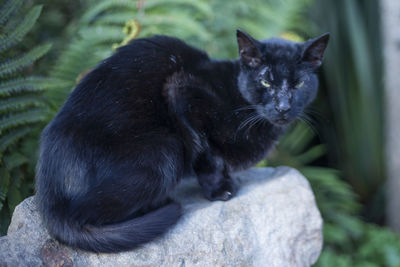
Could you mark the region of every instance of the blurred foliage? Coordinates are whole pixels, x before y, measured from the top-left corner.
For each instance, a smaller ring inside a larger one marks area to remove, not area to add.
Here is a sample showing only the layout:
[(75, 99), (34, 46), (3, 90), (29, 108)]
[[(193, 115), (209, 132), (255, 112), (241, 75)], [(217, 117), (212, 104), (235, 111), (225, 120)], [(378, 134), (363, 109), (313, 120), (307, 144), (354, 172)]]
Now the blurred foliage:
[(35, 6), (26, 12), (21, 9), (23, 0), (7, 0), (0, 5), (0, 179), (0, 232), (5, 232), (9, 222), (10, 216), (16, 205), (33, 192), (32, 188), (35, 162), (34, 146), (38, 138), (38, 133), (46, 120), (47, 108), (48, 106), (41, 93), (49, 87), (49, 80), (43, 77), (29, 75), (29, 67), (50, 49), (50, 44), (39, 45), (29, 49), (22, 49), (20, 44), (32, 28), (41, 13), (42, 6)]
[[(331, 119), (332, 124), (327, 127), (320, 127), (321, 132), (327, 142), (327, 150), (331, 165), (336, 165), (341, 171), (341, 176), (349, 182), (363, 205), (361, 211), (352, 213), (363, 217), (367, 221), (373, 221), (381, 224), (384, 220), (384, 184), (385, 178), (383, 152), (384, 143), (383, 134), (383, 102), (382, 59), (380, 31), (380, 10), (377, 1), (355, 1), (339, 0), (334, 2), (327, 0), (315, 1), (314, 8), (311, 13), (314, 23), (313, 32), (329, 31), (332, 37), (325, 57), (320, 88), (323, 103), (318, 103), (325, 116)], [(343, 221), (348, 227), (335, 223), (331, 224), (327, 218), (324, 231), (325, 241), (325, 249), (318, 262), (317, 266), (400, 266), (400, 236), (387, 229), (367, 223), (354, 215), (350, 221)], [(338, 210), (339, 217), (344, 213)], [(345, 232), (344, 228), (348, 230), (351, 234)]]
[(389, 230), (361, 220), (360, 214), (361, 206), (358, 201), (358, 197), (350, 185), (341, 179), (343, 173), (338, 170), (312, 165), (327, 152), (326, 146), (315, 142), (316, 134), (306, 123), (299, 123), (281, 139), (279, 145), (271, 153), (267, 161), (260, 162), (260, 166), (275, 166), (284, 165), (294, 167), (307, 177), (315, 195), (316, 201), (324, 221), (324, 250), (315, 266), (322, 267), (350, 267), (354, 266), (387, 267), (400, 267), (400, 235)]
[(111, 47), (115, 43), (120, 42), (124, 36), (122, 29), (124, 22), (120, 20), (126, 12), (131, 12), (135, 9), (135, 5), (132, 1), (116, 0), (105, 0), (101, 1), (88, 1), (83, 5), (84, 11), (79, 17), (72, 19), (69, 24), (65, 27), (64, 40), (68, 40), (58, 55), (54, 65), (48, 73), (53, 80), (52, 90), (47, 91), (46, 95), (51, 104), (54, 115), (58, 110), (81, 77), (81, 74), (88, 71), (103, 59), (111, 55), (112, 51)]
[[(112, 54), (113, 50), (120, 44), (126, 36), (123, 30), (125, 24), (125, 32), (129, 38), (135, 37), (138, 33), (142, 36), (148, 36), (154, 33), (168, 33), (172, 35), (181, 34), (185, 39), (195, 41), (199, 39), (207, 41), (209, 36), (203, 25), (192, 18), (204, 19), (207, 12), (211, 12), (208, 6), (201, 3), (175, 0), (153, 1), (108, 0), (94, 1), (87, 1), (84, 7), (86, 11), (82, 13), (80, 17), (72, 20), (65, 30), (65, 39), (70, 41), (64, 47), (49, 74), (55, 80), (51, 91), (47, 91), (47, 96), (52, 104), (52, 109), (55, 113), (82, 76), (99, 62)], [(177, 7), (175, 12), (166, 12), (175, 10), (173, 6)]]
[(328, 145), (329, 156), (343, 172), (343, 176), (349, 182), (360, 197), (366, 208), (363, 214), (368, 220), (382, 223), (384, 219), (384, 191), (383, 187), (385, 179), (383, 152), (384, 143), (383, 134), (383, 96), (382, 59), (380, 31), (380, 21), (378, 1), (355, 1), (341, 0), (335, 1), (321, 0), (315, 2), (315, 9), (312, 13), (315, 21), (315, 32), (330, 31), (332, 36), (324, 61), (321, 89), (326, 96), (324, 100), (326, 108), (324, 114), (333, 120), (332, 126), (323, 131)]
[[(340, 0), (336, 2), (325, 0), (317, 1), (311, 10), (312, 0), (275, 0), (221, 1), (203, 0), (194, 1), (180, 0), (96, 0), (70, 2), (66, 0), (55, 1), (39, 0), (33, 2), (44, 4), (45, 13), (33, 29), (34, 35), (24, 40), (23, 48), (33, 47), (36, 43), (51, 40), (55, 47), (45, 59), (37, 64), (31, 71), (50, 77), (44, 82), (36, 83), (27, 89), (7, 95), (0, 94), (0, 102), (4, 97), (9, 103), (15, 95), (22, 98), (34, 93), (41, 97), (41, 104), (19, 106), (19, 110), (50, 106), (50, 113), (44, 120), (49, 122), (81, 77), (120, 45), (125, 44), (134, 38), (162, 34), (173, 35), (209, 52), (211, 56), (218, 58), (237, 58), (236, 28), (241, 28), (257, 38), (266, 38), (279, 35), (289, 38), (321, 34), (325, 31), (330, 31), (332, 35), (322, 73), (322, 90), (316, 105), (323, 115), (332, 120), (333, 125), (324, 124), (316, 125), (313, 121), (321, 115), (311, 109), (301, 118), (303, 122), (298, 123), (281, 141), (268, 160), (261, 163), (269, 166), (286, 165), (295, 167), (309, 179), (325, 222), (324, 230), (325, 248), (316, 266), (399, 266), (400, 244), (399, 236), (383, 228), (364, 222), (360, 216), (362, 208), (359, 201), (375, 203), (383, 211), (381, 203), (377, 201), (383, 179), (382, 150), (381, 99), (379, 37), (369, 41), (367, 36), (378, 36), (378, 25), (367, 20), (365, 16), (376, 15), (378, 9), (370, 2)], [(34, 159), (36, 144), (28, 134), (35, 133), (35, 127), (19, 135), (11, 135), (17, 139), (6, 151), (15, 151), (29, 159)], [(25, 161), (17, 173), (28, 178), (15, 190), (20, 196), (32, 191), (34, 160)], [(21, 54), (21, 50), (14, 49), (6, 55), (0, 54), (0, 61)], [(326, 167), (326, 158), (331, 159), (341, 171)], [(306, 15), (311, 11), (318, 23), (312, 24)], [(1, 33), (5, 29), (3, 16), (0, 16)], [(10, 215), (4, 213), (0, 219), (3, 224)], [(326, 145), (321, 143), (320, 139), (328, 141)], [(22, 1), (10, 0), (9, 3), (17, 3)], [(18, 23), (12, 22), (9, 29)], [(0, 48), (3, 41), (0, 34)], [(328, 99), (332, 105), (327, 108)], [(351, 181), (350, 186), (344, 179)], [(331, 135), (332, 125), (335, 130)], [(315, 135), (320, 132), (320, 138)], [(14, 201), (12, 207), (18, 202)]]
[(282, 1), (276, 0), (258, 0), (238, 1), (234, 2), (226, 0), (215, 1), (209, 0), (207, 1), (214, 11), (213, 20), (207, 22), (207, 29), (213, 33), (213, 42), (208, 47), (204, 47), (214, 58), (237, 58), (237, 45), (235, 31), (238, 27), (249, 33), (256, 39), (265, 39), (278, 36), (286, 32), (294, 32), (301, 33), (306, 32), (309, 27), (308, 22), (304, 15), (307, 11), (307, 9), (313, 0), (286, 0)]
[[(361, 233), (360, 237), (355, 240), (352, 249), (343, 251), (338, 255), (338, 248), (326, 247), (324, 250), (315, 266), (328, 267), (348, 267), (352, 266), (359, 267), (400, 267), (400, 235), (394, 233), (388, 229), (361, 222), (360, 226), (363, 226), (357, 230)], [(331, 235), (337, 235), (336, 231), (332, 231)]]
[(215, 1), (209, 0), (194, 1), (180, 0), (149, 0), (145, 1), (137, 1), (137, 12), (133, 17), (140, 26), (139, 37), (145, 37), (157, 34), (165, 34), (178, 37), (195, 46), (205, 50), (214, 58), (233, 58), (237, 57), (236, 29), (241, 27), (256, 38), (268, 38), (289, 31), (298, 31), (305, 32), (308, 27), (307, 22), (304, 18), (305, 7), (309, 6), (312, 0), (287, 0), (283, 1), (271, 0), (249, 0), (245, 2), (239, 1), (235, 2), (224, 0)]

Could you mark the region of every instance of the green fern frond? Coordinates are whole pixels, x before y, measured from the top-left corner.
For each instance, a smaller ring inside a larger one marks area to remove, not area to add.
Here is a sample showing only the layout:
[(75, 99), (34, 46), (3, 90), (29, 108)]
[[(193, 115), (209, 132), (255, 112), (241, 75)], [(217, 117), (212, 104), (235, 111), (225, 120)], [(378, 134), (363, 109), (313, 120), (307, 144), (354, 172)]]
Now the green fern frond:
[(41, 45), (34, 48), (30, 51), (21, 56), (0, 64), (0, 77), (2, 77), (10, 75), (28, 66), (48, 52), (51, 47), (51, 44), (44, 44), (46, 45)]
[[(101, 58), (95, 57), (96, 54), (92, 52), (91, 56), (88, 56), (93, 47), (93, 40), (88, 40), (80, 40), (72, 43), (60, 58), (58, 63), (55, 67), (53, 73), (53, 77), (66, 81), (69, 81), (71, 85), (75, 85), (75, 80), (79, 74), (83, 71), (93, 67)], [(102, 48), (98, 46), (96, 48), (97, 52)], [(81, 58), (85, 58), (84, 62)]]
[(9, 112), (13, 112), (31, 107), (43, 107), (46, 105), (40, 97), (36, 94), (24, 94), (16, 96), (4, 99), (0, 99), (0, 114), (3, 114)]
[(11, 47), (21, 41), (26, 34), (31, 30), (34, 25), (36, 21), (40, 15), (42, 8), (42, 6), (35, 6), (35, 7), (31, 9), (22, 21), (17, 27), (12, 29), (10, 33), (4, 32), (0, 37), (0, 53)]
[(26, 156), (22, 155), (21, 153), (15, 152), (14, 153), (10, 153), (4, 156), (3, 159), (4, 164), (7, 170), (11, 171), (12, 170), (25, 164), (29, 162), (29, 161)]
[[(10, 210), (10, 211), (14, 211), (15, 208), (23, 199), (20, 188), (17, 186), (13, 184), (12, 184), (9, 189), (8, 195), (7, 198), (7, 203)], [(22, 180), (21, 173), (15, 173), (12, 179), (18, 181), (20, 184), (21, 182), (20, 181)]]
[(31, 76), (32, 77), (22, 78), (23, 77), (13, 79), (4, 82), (0, 82), (0, 97), (10, 96), (12, 94), (16, 94), (24, 92), (31, 92), (29, 93), (35, 92), (39, 93), (46, 89), (48, 89), (54, 81), (43, 77)]
[[(15, 47), (26, 35), (31, 30), (38, 18), (42, 10), (42, 6), (35, 6), (23, 15), (19, 10), (24, 0), (6, 0), (0, 7), (0, 107), (0, 231), (2, 235), (8, 223), (8, 219), (14, 208), (22, 199), (32, 192), (33, 172), (32, 174), (35, 149), (34, 145), (37, 143), (37, 138), (30, 138), (38, 132), (38, 126), (48, 120), (48, 105), (42, 97), (42, 92), (51, 87), (61, 84), (54, 79), (33, 76), (25, 78), (22, 73), (23, 68), (29, 66), (46, 53), (51, 48), (49, 44), (35, 47), (23, 54), (18, 50), (22, 48)], [(10, 56), (16, 54), (20, 56)], [(23, 183), (21, 181), (28, 179)]]
[(7, 0), (0, 8), (0, 25), (4, 24), (11, 16), (13, 13), (21, 7), (23, 0)]
[(1, 135), (7, 130), (17, 127), (46, 121), (47, 117), (46, 111), (42, 109), (30, 109), (30, 110), (18, 113), (13, 113), (1, 118), (0, 121), (0, 135)]
[(22, 138), (25, 136), (31, 131), (31, 127), (26, 126), (22, 126), (24, 127), (21, 127), (13, 129), (12, 130), (7, 132), (7, 134), (1, 136), (0, 139), (0, 155), (2, 155), (7, 148), (15, 144)]
[(12, 178), (13, 182), (10, 187), (7, 198), (7, 202), (9, 209), (13, 212), (15, 208), (24, 198), (22, 195), (21, 186), (22, 183), (24, 179), (23, 173), (21, 172), (15, 172), (13, 173), (12, 174)]
[(107, 26), (103, 25), (105, 26), (96, 26), (84, 28), (79, 31), (79, 35), (86, 39), (88, 39), (92, 40), (92, 42), (96, 44), (101, 43), (107, 43), (111, 44), (115, 42), (119, 41), (124, 38), (124, 34), (122, 30), (121, 26)]
[[(108, 26), (92, 26), (84, 29), (79, 32), (80, 38), (75, 38), (60, 57), (58, 62), (51, 73), (53, 77), (64, 82), (64, 88), (61, 86), (54, 88), (48, 92), (52, 99), (55, 98), (57, 102), (61, 103), (69, 92), (71, 88), (75, 85), (79, 74), (93, 67), (101, 60), (108, 56), (112, 53), (111, 46), (114, 43), (122, 40), (124, 36), (122, 31), (122, 27)], [(93, 47), (97, 47), (94, 52)], [(81, 58), (85, 58), (84, 62)]]
[[(145, 0), (143, 8), (147, 11), (146, 12), (159, 10), (163, 8), (168, 8), (168, 11), (174, 10), (174, 9), (170, 7), (173, 5), (177, 6), (181, 10), (183, 10), (188, 7), (193, 9), (197, 15), (200, 14), (204, 14), (202, 15), (208, 16), (208, 14), (212, 14), (213, 12), (211, 5), (204, 1), (198, 1), (176, 0), (152, 0), (150, 1), (146, 1)], [(163, 13), (167, 13), (168, 12), (163, 12)]]
[[(101, 60), (111, 54), (111, 45), (96, 45), (96, 51), (93, 53), (93, 47), (95, 43), (95, 40), (87, 39), (79, 39), (73, 41), (66, 50), (60, 57), (58, 62), (52, 71), (52, 75), (56, 80), (61, 81), (52, 86), (51, 90), (46, 91), (46, 94), (52, 102), (54, 107), (54, 111), (58, 110), (59, 106), (64, 102), (67, 96), (76, 84), (79, 75), (83, 72), (92, 68)], [(85, 58), (84, 62), (81, 58)], [(89, 52), (90, 56), (87, 56)]]
[(120, 12), (117, 14), (106, 14), (102, 16), (96, 24), (103, 25), (124, 25), (126, 22), (135, 18), (135, 13), (137, 12), (127, 11), (129, 12), (125, 11), (124, 12)]
[(90, 7), (90, 10), (83, 15), (81, 19), (81, 23), (87, 25), (96, 20), (101, 13), (117, 8), (123, 9), (126, 11), (127, 9), (132, 11), (136, 9), (136, 4), (134, 1), (120, 0), (108, 0), (104, 1), (100, 1), (97, 5)]
[[(196, 38), (203, 40), (209, 40), (211, 36), (208, 30), (204, 26), (203, 24), (198, 21), (191, 19), (190, 15), (179, 13), (172, 13), (167, 15), (153, 14), (148, 14), (139, 19), (139, 23), (143, 26), (141, 36), (146, 36), (156, 34), (162, 32), (163, 34), (167, 34), (179, 36), (182, 38), (189, 38), (192, 36), (196, 36)], [(157, 31), (151, 31), (152, 26)], [(180, 27), (176, 27), (176, 25), (180, 25)]]
[(11, 178), (10, 175), (9, 171), (5, 168), (4, 163), (0, 161), (0, 178), (1, 176), (0, 183), (0, 211), (2, 210), (3, 206), (2, 202), (4, 202), (7, 196), (7, 195), (9, 188)]

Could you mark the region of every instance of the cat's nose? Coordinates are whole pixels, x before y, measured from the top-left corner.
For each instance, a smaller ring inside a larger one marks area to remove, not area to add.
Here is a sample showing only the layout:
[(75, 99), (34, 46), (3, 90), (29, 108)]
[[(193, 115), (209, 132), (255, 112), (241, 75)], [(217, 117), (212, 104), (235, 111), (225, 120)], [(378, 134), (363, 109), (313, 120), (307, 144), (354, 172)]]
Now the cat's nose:
[(279, 103), (275, 106), (275, 108), (279, 113), (287, 113), (290, 109), (291, 108), (289, 103), (285, 101), (283, 101)]

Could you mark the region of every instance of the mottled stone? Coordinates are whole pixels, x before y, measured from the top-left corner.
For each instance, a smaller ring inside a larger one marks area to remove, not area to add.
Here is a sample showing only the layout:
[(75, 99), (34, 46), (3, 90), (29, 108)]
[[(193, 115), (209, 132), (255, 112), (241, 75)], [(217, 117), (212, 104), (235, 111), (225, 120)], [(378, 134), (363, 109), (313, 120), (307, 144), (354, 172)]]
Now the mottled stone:
[(96, 254), (73, 249), (65, 246), (50, 238), (43, 226), (37, 211), (34, 197), (28, 198), (16, 208), (6, 237), (0, 237), (0, 266), (149, 266), (247, 266), (309, 266), (317, 260), (322, 247), (322, 221), (308, 182), (298, 171), (285, 167), (276, 168), (254, 168), (235, 175), (241, 187), (236, 197), (226, 202), (210, 202), (203, 197), (195, 179), (185, 179), (177, 190), (176, 199), (184, 206), (184, 215), (176, 226), (163, 237), (138, 249), (128, 252), (113, 254)]

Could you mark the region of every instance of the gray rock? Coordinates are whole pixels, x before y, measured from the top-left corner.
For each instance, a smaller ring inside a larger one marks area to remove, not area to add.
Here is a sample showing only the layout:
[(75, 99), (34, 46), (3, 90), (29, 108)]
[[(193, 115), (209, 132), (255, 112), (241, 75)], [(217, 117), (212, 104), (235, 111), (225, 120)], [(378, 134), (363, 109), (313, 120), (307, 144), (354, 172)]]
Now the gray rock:
[(138, 249), (129, 252), (114, 254), (103, 254), (89, 253), (64, 246), (50, 238), (43, 226), (35, 204), (35, 198), (31, 197), (22, 202), (15, 210), (7, 236), (0, 238), (0, 266), (181, 266), (280, 266), (309, 266), (317, 260), (322, 247), (322, 220), (316, 206), (313, 194), (307, 181), (298, 171), (285, 167), (276, 168), (255, 168), (238, 173), (235, 178), (240, 182), (240, 190), (236, 197), (227, 202), (210, 202), (203, 198), (199, 187), (194, 179), (187, 179), (182, 182), (177, 191), (176, 199), (183, 204), (185, 213), (177, 225), (163, 237)]

